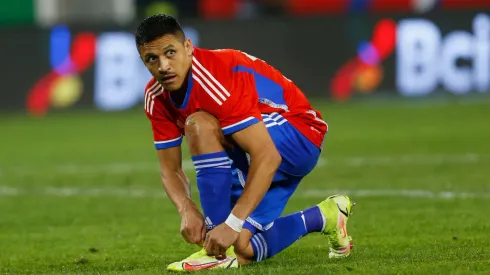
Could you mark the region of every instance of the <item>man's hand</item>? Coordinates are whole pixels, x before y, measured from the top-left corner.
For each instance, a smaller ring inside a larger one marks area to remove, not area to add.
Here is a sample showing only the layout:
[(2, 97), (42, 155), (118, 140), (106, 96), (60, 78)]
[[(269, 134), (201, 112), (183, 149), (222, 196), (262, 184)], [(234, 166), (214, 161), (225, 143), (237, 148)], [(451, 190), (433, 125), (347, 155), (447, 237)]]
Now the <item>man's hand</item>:
[(185, 240), (189, 243), (193, 244), (197, 244), (202, 246), (204, 237), (206, 233), (206, 229), (203, 216), (196, 206), (192, 202), (192, 204), (185, 208), (181, 214), (181, 227), (180, 231)]
[(202, 245), (206, 230), (203, 217), (197, 207), (192, 201), (190, 194), (190, 185), (188, 179), (182, 169), (182, 158), (181, 145), (169, 148), (157, 150), (157, 153), (160, 165), (161, 174), (163, 185), (167, 194), (177, 209), (181, 217), (181, 227), (180, 231), (185, 240), (190, 243), (195, 244)]
[(213, 255), (219, 260), (226, 259), (226, 251), (229, 247), (235, 243), (239, 236), (239, 233), (234, 230), (225, 223), (222, 223), (213, 229), (206, 235), (206, 239), (204, 245), (206, 251), (209, 255)]

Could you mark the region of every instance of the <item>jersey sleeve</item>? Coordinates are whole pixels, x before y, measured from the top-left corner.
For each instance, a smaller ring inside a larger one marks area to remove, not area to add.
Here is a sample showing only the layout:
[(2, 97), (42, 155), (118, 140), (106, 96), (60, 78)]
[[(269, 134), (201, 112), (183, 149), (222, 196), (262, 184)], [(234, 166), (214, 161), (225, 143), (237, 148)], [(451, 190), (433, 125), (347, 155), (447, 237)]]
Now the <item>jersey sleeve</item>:
[(165, 113), (163, 109), (163, 104), (156, 100), (154, 95), (158, 95), (155, 91), (155, 85), (159, 85), (151, 82), (146, 86), (145, 95), (145, 112), (147, 116), (151, 123), (152, 131), (153, 133), (154, 145), (157, 150), (169, 148), (181, 145), (183, 137), (179, 130), (177, 126)]
[[(196, 70), (192, 73), (196, 73), (196, 77), (205, 91), (203, 94), (204, 100), (202, 100), (206, 107), (205, 109), (215, 116), (219, 121), (221, 127), (224, 134), (227, 135), (237, 132), (261, 121), (262, 118), (258, 103), (258, 95), (255, 90), (253, 75), (249, 74), (236, 73), (233, 69), (237, 64), (235, 53), (227, 50), (219, 53), (220, 59), (209, 65), (209, 69), (195, 60)], [(199, 81), (200, 77), (203, 81)]]
[(224, 134), (227, 135), (237, 132), (261, 121), (262, 119), (258, 104), (258, 98), (253, 90), (244, 85), (243, 87), (237, 88), (232, 91), (228, 100), (223, 103), (221, 115), (218, 118)]
[(157, 150), (161, 149), (165, 149), (181, 145), (183, 139), (182, 135), (175, 124), (164, 117), (156, 117), (151, 115), (147, 113), (147, 115), (150, 120), (153, 133), (154, 143), (155, 147)]

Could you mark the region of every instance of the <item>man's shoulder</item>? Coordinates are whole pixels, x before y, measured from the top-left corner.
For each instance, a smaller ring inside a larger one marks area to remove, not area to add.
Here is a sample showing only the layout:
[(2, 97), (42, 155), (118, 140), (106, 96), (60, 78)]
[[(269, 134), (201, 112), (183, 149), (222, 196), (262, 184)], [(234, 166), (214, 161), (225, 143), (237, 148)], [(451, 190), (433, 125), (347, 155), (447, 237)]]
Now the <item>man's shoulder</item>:
[(208, 55), (209, 56), (215, 56), (220, 57), (222, 56), (233, 55), (240, 52), (239, 50), (229, 48), (219, 49), (206, 49), (202, 48), (194, 47), (194, 53), (195, 55), (204, 56)]
[(206, 65), (215, 64), (226, 64), (233, 63), (240, 51), (233, 49), (210, 49), (194, 48), (194, 60)]
[(254, 58), (247, 54), (239, 50), (233, 49), (219, 49), (211, 50), (198, 48), (198, 49), (194, 51), (193, 62), (193, 73), (195, 70), (198, 75), (201, 75), (201, 71), (206, 76), (213, 75), (213, 78), (222, 79), (219, 81), (225, 84), (230, 84), (236, 76), (235, 74), (237, 66), (243, 66), (251, 68), (254, 67)]

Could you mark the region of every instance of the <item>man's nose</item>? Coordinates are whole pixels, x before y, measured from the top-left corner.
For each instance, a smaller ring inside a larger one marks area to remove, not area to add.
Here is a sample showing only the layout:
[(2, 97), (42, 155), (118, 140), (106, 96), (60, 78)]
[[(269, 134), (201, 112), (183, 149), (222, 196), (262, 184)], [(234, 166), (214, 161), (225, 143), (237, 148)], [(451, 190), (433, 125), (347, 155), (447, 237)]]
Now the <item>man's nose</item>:
[(159, 73), (163, 74), (170, 70), (170, 67), (169, 60), (165, 58), (161, 58), (160, 61), (160, 65), (158, 69)]

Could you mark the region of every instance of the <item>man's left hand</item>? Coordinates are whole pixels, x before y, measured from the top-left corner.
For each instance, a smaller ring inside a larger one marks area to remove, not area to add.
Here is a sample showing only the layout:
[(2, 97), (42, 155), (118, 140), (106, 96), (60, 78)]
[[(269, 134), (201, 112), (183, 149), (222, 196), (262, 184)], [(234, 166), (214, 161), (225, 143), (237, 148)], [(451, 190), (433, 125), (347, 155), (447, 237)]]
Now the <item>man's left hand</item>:
[(226, 250), (235, 243), (239, 236), (239, 233), (234, 230), (226, 224), (222, 223), (207, 233), (204, 245), (206, 251), (209, 255), (213, 255), (219, 260), (226, 259)]

